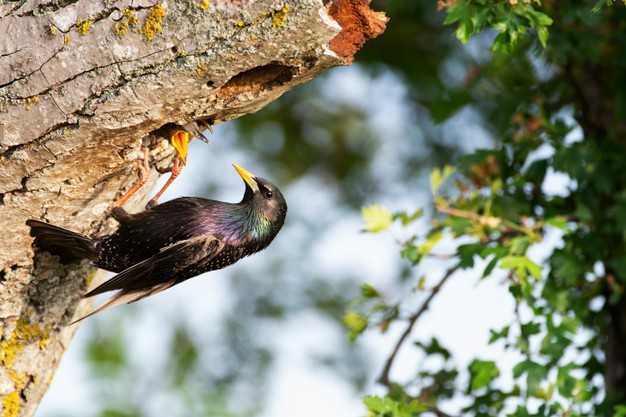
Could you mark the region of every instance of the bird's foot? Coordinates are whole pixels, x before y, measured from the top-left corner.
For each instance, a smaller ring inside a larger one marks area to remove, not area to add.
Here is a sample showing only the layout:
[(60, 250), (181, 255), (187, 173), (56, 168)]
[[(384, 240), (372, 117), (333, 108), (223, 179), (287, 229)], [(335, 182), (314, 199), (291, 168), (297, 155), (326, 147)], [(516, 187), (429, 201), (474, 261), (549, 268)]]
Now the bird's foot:
[(146, 183), (148, 179), (150, 174), (149, 151), (148, 147), (143, 147), (143, 156), (142, 161), (135, 161), (135, 168), (139, 174), (139, 181), (129, 190), (120, 198), (113, 204), (113, 208), (120, 207), (129, 199)]
[(212, 135), (214, 133), (212, 128), (213, 124), (213, 123), (211, 119), (202, 120), (202, 119), (195, 122), (195, 133), (196, 133), (198, 138), (199, 138), (203, 141), (208, 144), (210, 144), (210, 142), (207, 137), (203, 134), (201, 129), (200, 128), (201, 124), (205, 129), (209, 130)]
[(158, 204), (158, 199), (180, 174), (185, 163), (177, 154), (172, 161), (172, 166), (168, 168), (162, 169), (157, 168), (158, 172), (163, 174), (169, 172), (172, 174), (168, 180), (158, 193), (146, 204), (146, 209), (150, 209), (154, 207)]

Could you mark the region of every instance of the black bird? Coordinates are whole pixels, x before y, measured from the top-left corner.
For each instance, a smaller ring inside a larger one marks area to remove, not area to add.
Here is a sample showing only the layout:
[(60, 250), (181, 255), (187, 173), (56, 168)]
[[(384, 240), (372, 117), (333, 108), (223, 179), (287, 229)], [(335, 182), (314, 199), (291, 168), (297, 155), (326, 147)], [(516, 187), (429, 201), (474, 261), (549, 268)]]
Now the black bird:
[(266, 248), (276, 236), (283, 225), (287, 210), (286, 201), (277, 187), (267, 180), (255, 176), (239, 166), (233, 165), (246, 184), (243, 200), (237, 204), (199, 198), (186, 197), (174, 199), (136, 214), (129, 214), (121, 207), (115, 207), (111, 214), (120, 224), (118, 230), (110, 235), (93, 238), (33, 219), (27, 220), (36, 247), (66, 257), (89, 259), (98, 267), (118, 274), (83, 296), (89, 297), (113, 290), (121, 290), (92, 312), (78, 321), (115, 305), (134, 302), (164, 290), (202, 273), (223, 268), (243, 258)]

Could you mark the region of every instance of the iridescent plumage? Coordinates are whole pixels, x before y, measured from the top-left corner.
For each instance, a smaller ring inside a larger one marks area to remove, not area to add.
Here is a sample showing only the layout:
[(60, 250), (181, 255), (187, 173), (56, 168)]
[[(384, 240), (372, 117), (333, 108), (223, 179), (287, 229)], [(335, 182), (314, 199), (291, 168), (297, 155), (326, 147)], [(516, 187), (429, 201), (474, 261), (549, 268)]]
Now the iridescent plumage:
[(92, 260), (97, 267), (119, 273), (84, 296), (89, 297), (113, 290), (121, 290), (86, 317), (118, 304), (133, 302), (151, 295), (205, 272), (223, 268), (267, 247), (279, 232), (284, 222), (287, 210), (286, 202), (278, 188), (269, 181), (256, 177), (243, 169), (235, 166), (247, 185), (242, 202), (235, 204), (199, 198), (185, 197), (172, 200), (136, 214), (130, 214), (120, 207), (113, 208), (112, 216), (121, 224), (116, 232), (107, 236), (91, 238), (59, 227), (31, 219), (27, 221), (36, 247), (66, 256)]

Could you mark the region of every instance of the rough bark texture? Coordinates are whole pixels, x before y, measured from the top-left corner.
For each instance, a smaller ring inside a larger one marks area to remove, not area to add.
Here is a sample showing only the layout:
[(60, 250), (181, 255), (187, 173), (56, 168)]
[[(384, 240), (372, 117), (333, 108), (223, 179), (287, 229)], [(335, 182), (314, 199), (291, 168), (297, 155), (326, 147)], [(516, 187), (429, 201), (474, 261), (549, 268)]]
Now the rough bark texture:
[[(140, 157), (142, 144), (150, 146), (152, 160), (164, 166), (174, 154), (168, 140), (156, 131), (165, 124), (207, 119), (219, 123), (260, 109), (292, 87), (309, 80), (329, 67), (350, 63), (353, 53), (367, 40), (383, 32), (386, 20), (383, 15), (371, 13), (366, 0), (338, 0), (326, 5), (321, 0), (273, 1), (220, 0), (202, 1), (19, 0), (0, 3), (0, 224), (3, 231), (0, 241), (0, 392), (3, 417), (32, 415), (50, 381), (59, 360), (77, 327), (67, 325), (91, 307), (80, 298), (92, 281), (103, 279), (87, 262), (65, 265), (46, 253), (37, 256), (34, 264), (26, 218), (42, 219), (88, 234), (107, 233), (115, 224), (107, 215), (113, 201), (137, 179), (130, 167)], [(149, 185), (126, 206), (133, 211), (143, 206), (158, 174), (153, 170)], [(343, 32), (339, 50), (334, 51), (331, 41)]]

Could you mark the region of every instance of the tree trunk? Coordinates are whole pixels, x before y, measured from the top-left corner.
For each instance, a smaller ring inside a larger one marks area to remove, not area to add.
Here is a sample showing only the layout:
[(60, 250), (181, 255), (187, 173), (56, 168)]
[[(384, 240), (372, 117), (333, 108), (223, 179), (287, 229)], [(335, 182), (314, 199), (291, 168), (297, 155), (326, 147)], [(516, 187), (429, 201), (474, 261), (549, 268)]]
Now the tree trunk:
[[(152, 161), (166, 166), (173, 154), (173, 147), (157, 130), (168, 123), (184, 124), (201, 118), (219, 123), (260, 109), (292, 87), (309, 80), (329, 67), (348, 64), (365, 41), (383, 32), (387, 18), (368, 9), (369, 0), (338, 0), (324, 4), (323, 0), (263, 1), (230, 0), (162, 1), (21, 0), (8, 2), (0, 0), (0, 161), (0, 321), (0, 392), (4, 416), (32, 416), (77, 326), (67, 325), (91, 307), (81, 296), (91, 284), (104, 276), (86, 262), (64, 265), (55, 257), (44, 253), (38, 256), (34, 265), (26, 218), (42, 219), (87, 234), (110, 232), (115, 223), (107, 218), (112, 202), (137, 179), (130, 168), (141, 155), (141, 145), (149, 145)], [(147, 194), (159, 175), (153, 170), (148, 185), (126, 207), (137, 210), (145, 205)]]

